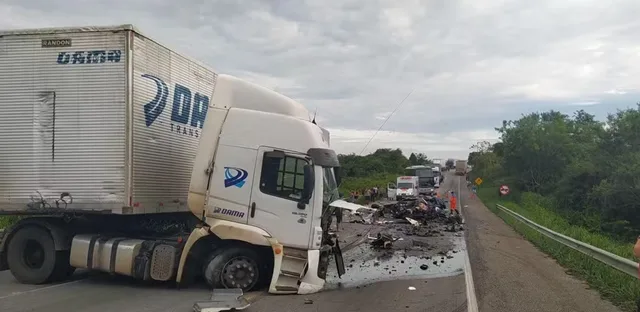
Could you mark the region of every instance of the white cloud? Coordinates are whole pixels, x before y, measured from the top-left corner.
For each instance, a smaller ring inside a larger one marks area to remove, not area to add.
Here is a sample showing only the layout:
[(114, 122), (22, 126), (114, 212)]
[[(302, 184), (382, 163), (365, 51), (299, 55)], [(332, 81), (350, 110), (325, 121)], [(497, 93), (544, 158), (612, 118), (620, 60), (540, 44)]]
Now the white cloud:
[(359, 152), (357, 145), (367, 138), (410, 91), (415, 90), (390, 119), (368, 150), (380, 147), (399, 147), (432, 155), (462, 157), (476, 139), (495, 138), (494, 128), (502, 121), (542, 107), (599, 107), (607, 104), (601, 99), (640, 93), (640, 44), (638, 40), (640, 0), (597, 1), (593, 0), (488, 1), (466, 0), (431, 1), (411, 0), (349, 0), (337, 1), (303, 0), (260, 1), (256, 0), (220, 1), (117, 0), (87, 4), (80, 0), (3, 0), (0, 4), (0, 29), (82, 25), (134, 24), (146, 34), (178, 51), (208, 64), (218, 72), (233, 74), (281, 92), (303, 103), (324, 127), (333, 129), (335, 147), (340, 152)]
[(597, 105), (601, 103), (598, 101), (580, 101), (582, 102), (577, 102), (571, 103), (568, 105), (575, 106), (588, 106)]
[[(356, 130), (331, 128), (330, 131), (332, 139), (332, 147), (345, 153), (350, 153), (361, 154), (364, 149), (364, 154), (370, 153), (379, 148), (401, 148), (407, 156), (412, 152), (423, 152), (432, 158), (446, 158), (450, 157), (461, 158), (466, 158), (470, 146), (480, 141), (496, 142), (498, 138), (497, 132), (486, 130), (477, 130), (453, 132), (446, 135), (425, 132), (421, 133), (394, 132), (390, 131), (381, 131), (376, 134), (376, 130)], [(371, 143), (367, 146), (370, 139)]]

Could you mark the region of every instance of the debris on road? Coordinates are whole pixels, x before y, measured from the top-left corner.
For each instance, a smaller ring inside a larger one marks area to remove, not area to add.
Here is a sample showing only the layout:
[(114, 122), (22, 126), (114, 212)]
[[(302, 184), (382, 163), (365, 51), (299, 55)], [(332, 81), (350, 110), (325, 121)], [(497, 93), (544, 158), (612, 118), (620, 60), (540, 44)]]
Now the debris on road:
[(374, 240), (370, 243), (372, 247), (377, 248), (390, 249), (392, 245), (393, 242), (400, 239), (401, 238), (395, 238), (391, 235), (386, 233), (379, 233), (378, 232), (377, 237), (369, 237), (367, 238)]
[[(463, 245), (459, 215), (449, 209), (446, 202), (434, 196), (426, 196), (401, 201), (374, 203), (371, 210), (361, 209), (345, 214), (343, 220), (349, 224), (344, 226), (344, 231), (340, 231), (339, 236), (356, 238), (357, 242), (352, 244), (344, 255), (350, 269), (340, 277), (332, 271), (328, 274), (326, 289), (363, 286), (375, 282), (405, 277), (418, 278), (430, 276), (440, 276), (462, 272), (464, 258), (461, 253), (457, 253)], [(357, 240), (357, 237), (363, 237), (365, 240)], [(367, 239), (369, 240), (367, 244), (361, 244)], [(451, 225), (455, 226), (452, 233)]]
[(228, 311), (243, 310), (251, 305), (244, 296), (242, 289), (238, 288), (232, 289), (214, 289), (210, 301), (200, 301), (195, 303), (193, 307), (193, 312), (215, 312)]

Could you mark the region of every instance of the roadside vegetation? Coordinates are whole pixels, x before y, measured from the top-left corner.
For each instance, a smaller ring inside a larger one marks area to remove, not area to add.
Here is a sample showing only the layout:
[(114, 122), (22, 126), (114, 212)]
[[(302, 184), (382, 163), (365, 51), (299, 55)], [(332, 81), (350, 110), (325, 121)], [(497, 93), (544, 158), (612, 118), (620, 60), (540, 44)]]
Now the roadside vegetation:
[[(526, 115), (517, 120), (503, 122), (502, 126), (496, 129), (501, 136), (499, 143), (480, 142), (474, 146), (468, 160), (473, 169), (470, 173), (470, 180), (480, 177), (484, 180), (478, 190), (478, 196), (486, 205), (524, 236), (542, 250), (552, 256), (571, 273), (581, 277), (606, 298), (626, 311), (635, 311), (635, 302), (640, 296), (640, 282), (637, 277), (628, 276), (541, 235), (507, 215), (497, 210), (495, 204), (500, 204), (548, 228), (623, 257), (637, 261), (632, 254), (632, 249), (640, 230), (640, 105), (608, 115), (606, 122), (597, 121), (594, 116), (580, 110), (570, 116), (554, 111)], [(508, 185), (511, 191), (509, 195), (502, 197), (498, 195), (498, 187), (504, 184)]]
[(17, 217), (9, 216), (0, 216), (0, 229), (3, 229), (7, 227), (17, 221), (18, 219)]
[[(342, 183), (340, 186), (340, 191), (346, 198), (350, 192), (356, 191), (361, 194), (366, 189), (376, 186), (381, 189), (381, 194), (385, 194), (387, 185), (390, 182), (395, 183), (397, 177), (403, 174), (405, 168), (411, 165), (425, 164), (430, 162), (424, 153), (413, 153), (407, 158), (400, 149), (378, 149), (373, 153), (363, 156), (353, 154), (339, 155), (339, 159), (341, 166)], [(359, 198), (358, 201), (362, 202), (364, 198)]]

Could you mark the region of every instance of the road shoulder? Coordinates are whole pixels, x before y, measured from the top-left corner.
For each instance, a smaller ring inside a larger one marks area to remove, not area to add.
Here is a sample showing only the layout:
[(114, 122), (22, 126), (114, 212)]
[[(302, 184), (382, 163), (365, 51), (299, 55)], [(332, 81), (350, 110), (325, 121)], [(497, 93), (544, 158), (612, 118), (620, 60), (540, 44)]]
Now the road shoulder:
[(617, 307), (601, 298), (597, 292), (588, 288), (586, 283), (567, 274), (565, 270), (554, 260), (539, 250), (493, 213), (476, 197), (470, 198), (471, 192), (463, 186), (460, 196), (461, 204), (468, 206), (463, 210), (467, 227), (467, 246), (473, 272), (479, 311), (484, 312), (536, 311), (587, 312), (620, 311)]
[[(453, 277), (428, 279), (387, 281), (361, 287), (328, 291), (306, 296), (298, 295), (284, 297), (280, 296), (266, 296), (261, 298), (250, 307), (251, 311), (260, 312), (276, 311), (287, 312), (320, 311), (360, 312), (365, 311), (399, 311), (466, 312), (466, 299), (464, 289), (464, 275), (458, 275)], [(413, 286), (415, 290), (408, 289)]]

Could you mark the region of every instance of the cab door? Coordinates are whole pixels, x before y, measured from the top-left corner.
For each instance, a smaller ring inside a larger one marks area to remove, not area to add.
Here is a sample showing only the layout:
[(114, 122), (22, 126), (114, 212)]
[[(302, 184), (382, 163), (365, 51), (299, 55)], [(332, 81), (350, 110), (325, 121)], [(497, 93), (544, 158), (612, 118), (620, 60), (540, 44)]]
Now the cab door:
[(305, 177), (305, 167), (312, 172), (312, 167), (309, 159), (303, 154), (290, 153), (276, 150), (272, 148), (262, 147), (258, 149), (254, 181), (250, 203), (248, 224), (261, 228), (277, 239), (281, 243), (286, 246), (301, 248), (308, 248), (311, 233), (310, 228), (313, 215), (313, 194), (305, 194), (305, 185), (314, 183), (309, 176)]

